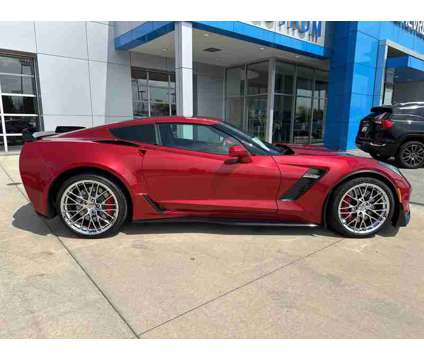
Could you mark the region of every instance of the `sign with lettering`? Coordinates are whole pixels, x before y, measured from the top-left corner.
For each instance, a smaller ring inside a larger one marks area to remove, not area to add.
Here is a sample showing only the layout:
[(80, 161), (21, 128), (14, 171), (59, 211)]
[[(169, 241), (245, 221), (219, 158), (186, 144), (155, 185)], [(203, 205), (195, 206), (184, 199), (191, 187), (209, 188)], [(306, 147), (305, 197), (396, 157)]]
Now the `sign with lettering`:
[(408, 30), (417, 34), (422, 37), (424, 37), (424, 21), (397, 21), (402, 27)]
[(250, 21), (249, 24), (257, 26), (272, 31), (285, 35), (293, 37), (301, 40), (310, 42), (318, 44), (323, 46), (325, 38), (325, 22), (321, 21)]

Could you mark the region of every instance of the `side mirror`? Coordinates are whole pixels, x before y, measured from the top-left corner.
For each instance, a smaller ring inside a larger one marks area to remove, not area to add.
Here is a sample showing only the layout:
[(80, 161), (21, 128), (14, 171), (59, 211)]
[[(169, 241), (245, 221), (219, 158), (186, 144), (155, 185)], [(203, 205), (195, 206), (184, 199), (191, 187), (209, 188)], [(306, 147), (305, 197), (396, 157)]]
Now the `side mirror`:
[(248, 163), (252, 161), (249, 152), (243, 147), (238, 145), (234, 145), (229, 148), (229, 156), (233, 158), (236, 158), (238, 162), (243, 163)]

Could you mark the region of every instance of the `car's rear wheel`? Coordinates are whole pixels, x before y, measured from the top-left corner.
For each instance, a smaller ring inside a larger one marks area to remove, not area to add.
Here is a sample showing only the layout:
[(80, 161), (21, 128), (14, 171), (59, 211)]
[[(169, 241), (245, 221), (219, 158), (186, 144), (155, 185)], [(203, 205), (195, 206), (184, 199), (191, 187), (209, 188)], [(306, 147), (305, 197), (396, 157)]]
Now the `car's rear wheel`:
[(349, 237), (359, 237), (357, 238), (372, 236), (389, 224), (394, 213), (395, 201), (394, 196), (391, 190), (383, 181), (369, 177), (362, 177), (350, 180), (340, 185), (335, 191), (331, 199), (329, 211), (328, 223), (332, 229), (339, 233)]
[(408, 141), (401, 145), (396, 156), (396, 160), (401, 167), (413, 169), (418, 168), (424, 165), (424, 143), (417, 141)]
[(95, 238), (113, 235), (118, 231), (126, 219), (128, 210), (126, 198), (123, 192), (117, 184), (105, 177), (93, 174), (80, 174), (67, 179), (62, 185), (59, 190), (57, 198), (57, 208), (61, 218), (65, 225), (72, 231), (80, 236)]

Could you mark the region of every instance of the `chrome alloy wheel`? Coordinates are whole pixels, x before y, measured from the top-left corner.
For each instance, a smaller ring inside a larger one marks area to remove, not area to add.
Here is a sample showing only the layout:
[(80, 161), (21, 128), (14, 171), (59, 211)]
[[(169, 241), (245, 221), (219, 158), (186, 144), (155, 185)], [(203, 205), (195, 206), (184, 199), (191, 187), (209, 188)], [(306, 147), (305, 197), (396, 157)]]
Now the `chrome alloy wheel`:
[(341, 224), (350, 232), (361, 235), (365, 235), (373, 232), (382, 226), (385, 222), (390, 212), (390, 201), (386, 192), (380, 186), (370, 183), (361, 183), (347, 190), (343, 195), (338, 206), (338, 214)]
[(119, 207), (117, 199), (113, 191), (106, 185), (100, 182), (92, 180), (82, 180), (74, 183), (67, 187), (63, 193), (60, 200), (60, 209), (63, 220), (75, 231), (84, 235), (98, 235), (104, 233), (114, 225), (118, 217)]
[(404, 162), (410, 166), (414, 167), (423, 162), (424, 158), (424, 145), (415, 142), (408, 145), (404, 149), (401, 154), (401, 157)]

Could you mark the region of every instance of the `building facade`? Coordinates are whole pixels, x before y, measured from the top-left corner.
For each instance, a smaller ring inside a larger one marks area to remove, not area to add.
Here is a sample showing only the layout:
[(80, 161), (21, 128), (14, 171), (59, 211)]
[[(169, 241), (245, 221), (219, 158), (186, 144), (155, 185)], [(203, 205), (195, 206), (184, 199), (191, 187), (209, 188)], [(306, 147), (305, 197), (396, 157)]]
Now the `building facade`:
[(37, 130), (53, 130), (59, 125), (92, 126), (140, 117), (177, 115), (213, 117), (224, 120), (254, 135), (271, 142), (324, 144), (332, 149), (350, 149), (355, 147), (354, 140), (360, 120), (376, 105), (410, 101), (424, 101), (424, 22), (355, 22), (277, 21), (169, 22), (0, 22), (0, 151), (14, 150), (22, 143), (22, 130), (26, 128)]

